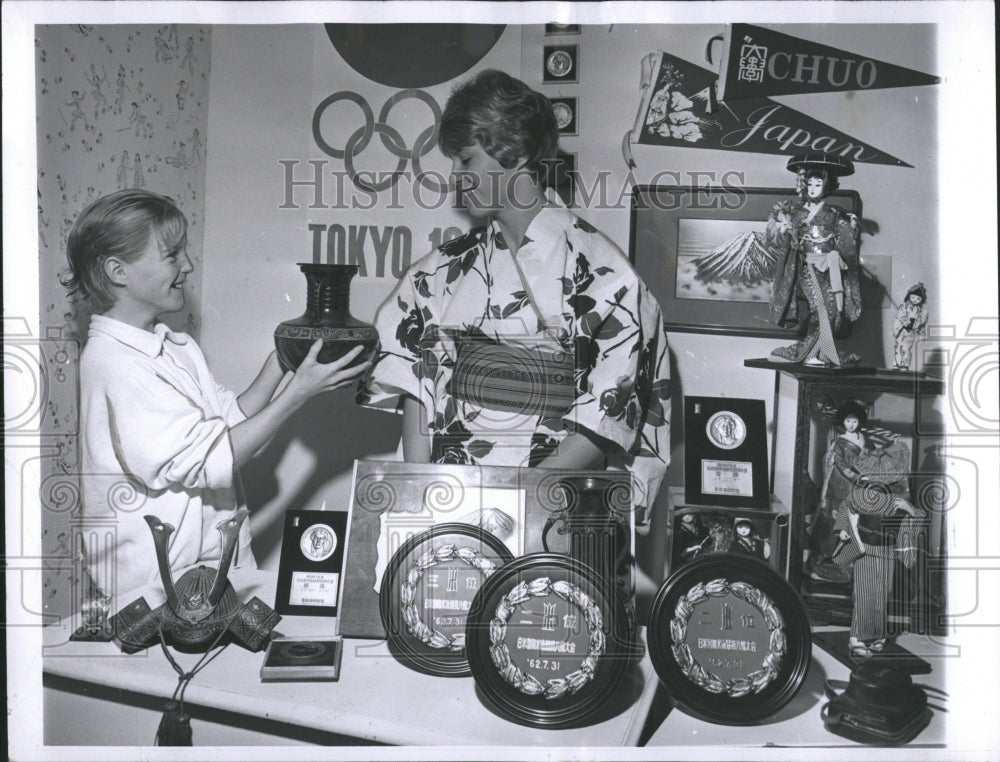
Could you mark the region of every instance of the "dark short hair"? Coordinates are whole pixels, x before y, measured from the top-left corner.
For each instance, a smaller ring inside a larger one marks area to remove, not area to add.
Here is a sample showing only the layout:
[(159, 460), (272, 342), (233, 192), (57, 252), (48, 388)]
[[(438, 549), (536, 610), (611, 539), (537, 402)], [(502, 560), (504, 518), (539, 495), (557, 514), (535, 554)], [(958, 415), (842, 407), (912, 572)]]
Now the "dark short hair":
[(842, 426), (846, 418), (852, 416), (857, 418), (860, 424), (866, 423), (868, 417), (867, 412), (861, 404), (853, 400), (848, 400), (839, 407), (836, 412), (836, 422)]
[(151, 233), (156, 236), (161, 245), (169, 249), (179, 245), (187, 235), (187, 220), (171, 198), (144, 190), (130, 189), (103, 196), (88, 206), (78, 217), (68, 237), (66, 253), (71, 273), (62, 284), (87, 301), (91, 312), (97, 314), (105, 313), (115, 302), (114, 287), (105, 273), (104, 264), (109, 257), (117, 257), (129, 263), (138, 259), (146, 248)]
[(453, 157), (464, 148), (477, 143), (505, 168), (513, 168), (521, 158), (526, 160), (526, 167), (541, 185), (547, 185), (549, 171), (555, 159), (558, 140), (558, 128), (551, 104), (545, 96), (531, 89), (521, 81), (503, 72), (490, 69), (459, 85), (452, 92), (445, 106), (437, 145), (446, 156)]
[(904, 298), (904, 302), (908, 300), (910, 296), (916, 295), (919, 296), (922, 302), (926, 302), (927, 296), (926, 288), (923, 283), (918, 283), (908, 289)]

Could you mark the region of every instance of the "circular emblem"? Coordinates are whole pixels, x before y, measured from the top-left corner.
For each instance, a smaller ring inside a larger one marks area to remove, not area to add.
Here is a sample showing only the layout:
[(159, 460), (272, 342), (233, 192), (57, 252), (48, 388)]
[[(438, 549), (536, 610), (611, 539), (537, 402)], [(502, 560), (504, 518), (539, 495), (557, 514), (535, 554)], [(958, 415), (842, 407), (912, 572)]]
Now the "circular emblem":
[(316, 562), (322, 561), (330, 557), (334, 552), (337, 546), (337, 536), (330, 527), (324, 524), (314, 524), (303, 533), (300, 540), (300, 549), (305, 557)]
[(681, 709), (710, 722), (731, 725), (752, 725), (770, 718), (791, 701), (805, 680), (811, 658), (811, 639), (808, 615), (799, 594), (763, 560), (729, 553), (722, 553), (692, 561), (673, 573), (654, 598), (646, 631), (650, 659), (660, 680)]
[(563, 129), (569, 125), (573, 119), (573, 113), (571, 108), (566, 104), (561, 102), (553, 103), (553, 112), (559, 129)]
[(311, 641), (305, 642), (278, 643), (278, 655), (288, 663), (296, 665), (317, 663), (329, 650), (330, 645), (318, 642)]
[(551, 75), (557, 77), (563, 77), (569, 74), (573, 66), (572, 58), (569, 53), (563, 50), (557, 50), (550, 54), (546, 62), (546, 68)]
[(740, 446), (746, 438), (746, 424), (738, 414), (728, 411), (718, 411), (709, 418), (706, 427), (706, 432), (710, 441), (717, 446), (726, 450), (734, 449)]
[(470, 674), (465, 650), (467, 613), (478, 588), (514, 556), (498, 538), (479, 527), (464, 523), (442, 523), (410, 538), (394, 554), (385, 572), (379, 597), (379, 608), (390, 651), (400, 662), (417, 671), (440, 676), (459, 676)]
[(592, 567), (568, 556), (555, 553), (531, 553), (512, 560), (487, 578), (476, 595), (466, 620), (466, 650), (469, 666), (479, 691), (491, 709), (508, 720), (536, 727), (583, 727), (586, 718), (603, 707), (619, 704), (614, 697), (624, 674), (641, 653), (635, 648), (631, 632), (624, 629), (628, 619), (623, 595), (619, 596)]

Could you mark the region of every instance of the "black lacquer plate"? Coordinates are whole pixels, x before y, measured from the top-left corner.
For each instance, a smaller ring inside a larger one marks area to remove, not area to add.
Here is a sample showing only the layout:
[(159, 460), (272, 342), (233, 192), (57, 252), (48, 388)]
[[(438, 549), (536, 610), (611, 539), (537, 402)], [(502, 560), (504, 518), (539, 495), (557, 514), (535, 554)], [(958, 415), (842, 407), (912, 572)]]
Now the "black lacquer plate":
[(466, 648), (469, 665), (481, 694), (488, 706), (505, 719), (529, 726), (549, 728), (579, 727), (611, 697), (635, 654), (634, 643), (626, 636), (614, 636), (616, 621), (626, 621), (626, 609), (612, 587), (589, 566), (570, 557), (551, 553), (536, 553), (518, 557), (489, 578), (475, 597), (466, 622)]
[(665, 582), (654, 599), (647, 631), (647, 643), (657, 675), (683, 711), (710, 722), (731, 725), (763, 724), (793, 698), (805, 680), (811, 657), (810, 628), (804, 603), (796, 591), (766, 563), (751, 557), (725, 553), (699, 559), (684, 565)]
[(380, 595), (380, 611), (389, 646), (396, 658), (413, 669), (438, 676), (466, 676), (470, 674), (465, 652), (465, 621), (474, 597), (485, 580), (514, 557), (498, 537), (476, 526), (459, 523), (438, 524), (407, 540), (393, 556), (384, 575)]

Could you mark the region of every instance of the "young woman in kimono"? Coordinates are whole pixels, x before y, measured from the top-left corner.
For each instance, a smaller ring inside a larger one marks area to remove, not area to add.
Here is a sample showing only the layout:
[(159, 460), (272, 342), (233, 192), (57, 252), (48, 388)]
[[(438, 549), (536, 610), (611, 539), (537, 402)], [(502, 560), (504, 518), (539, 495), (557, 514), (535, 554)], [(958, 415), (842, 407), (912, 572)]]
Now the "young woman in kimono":
[(861, 308), (858, 266), (859, 224), (856, 216), (826, 202), (827, 197), (838, 187), (838, 177), (853, 174), (853, 167), (848, 160), (828, 154), (816, 153), (792, 157), (787, 168), (797, 173), (798, 202), (782, 202), (774, 207), (769, 217), (766, 232), (767, 245), (779, 255), (770, 303), (770, 320), (780, 326), (798, 325), (808, 312), (808, 328), (805, 338), (791, 345), (773, 350), (769, 359), (774, 361), (836, 366), (855, 363), (860, 359), (856, 354), (839, 351), (834, 340), (848, 320), (853, 322), (860, 316)]
[(381, 351), (358, 396), (363, 405), (396, 407), (402, 397), (404, 457), (406, 461), (585, 469), (612, 467), (628, 469), (634, 477), (637, 526), (642, 530), (669, 460), (669, 354), (659, 308), (620, 250), (597, 230), (556, 202), (546, 183), (556, 155), (558, 130), (549, 100), (503, 72), (487, 70), (457, 88), (450, 96), (442, 117), (438, 146), (452, 161), (458, 203), (476, 223), (466, 235), (449, 241), (413, 265), (380, 308), (375, 321), (381, 338)]

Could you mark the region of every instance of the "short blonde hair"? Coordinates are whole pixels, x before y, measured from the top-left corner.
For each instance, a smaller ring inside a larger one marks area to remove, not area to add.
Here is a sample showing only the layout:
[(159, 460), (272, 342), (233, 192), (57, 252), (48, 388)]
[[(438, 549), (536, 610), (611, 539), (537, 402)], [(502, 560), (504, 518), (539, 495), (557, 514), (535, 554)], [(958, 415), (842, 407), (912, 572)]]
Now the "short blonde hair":
[(71, 273), (62, 283), (73, 293), (87, 301), (90, 311), (95, 314), (105, 313), (115, 302), (114, 286), (105, 274), (104, 263), (109, 257), (117, 257), (128, 263), (140, 258), (148, 243), (150, 234), (155, 235), (162, 246), (169, 249), (178, 246), (187, 236), (187, 220), (172, 199), (149, 191), (130, 189), (103, 196), (91, 204), (79, 215), (70, 233), (67, 244), (67, 256)]

